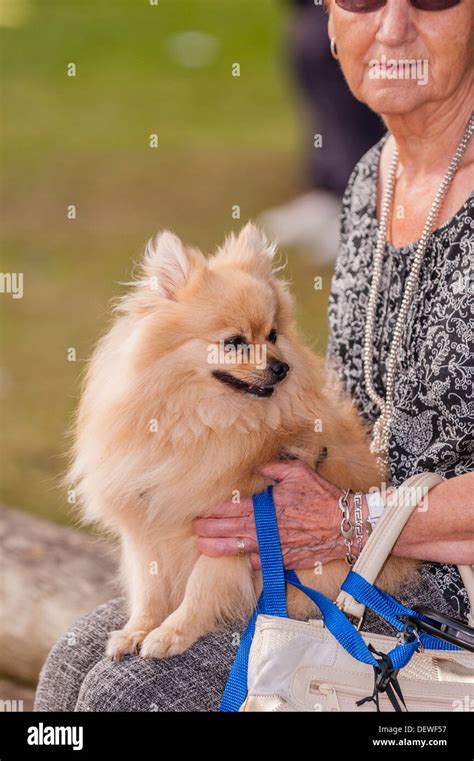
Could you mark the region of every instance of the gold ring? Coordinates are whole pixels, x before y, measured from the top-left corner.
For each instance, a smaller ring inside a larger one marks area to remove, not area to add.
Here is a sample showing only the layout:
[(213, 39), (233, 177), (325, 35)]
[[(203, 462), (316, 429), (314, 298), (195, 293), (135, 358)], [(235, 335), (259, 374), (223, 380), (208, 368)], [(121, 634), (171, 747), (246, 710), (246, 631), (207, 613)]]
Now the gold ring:
[(237, 538), (237, 555), (241, 556), (246, 554), (244, 538)]

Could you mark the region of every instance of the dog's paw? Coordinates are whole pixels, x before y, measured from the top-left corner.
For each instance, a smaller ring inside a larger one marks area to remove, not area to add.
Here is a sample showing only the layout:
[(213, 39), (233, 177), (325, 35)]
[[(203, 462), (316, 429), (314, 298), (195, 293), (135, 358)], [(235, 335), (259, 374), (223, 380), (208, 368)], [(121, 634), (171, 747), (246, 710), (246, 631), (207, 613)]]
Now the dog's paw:
[(140, 655), (145, 658), (168, 658), (182, 653), (197, 639), (185, 633), (184, 628), (173, 624), (164, 623), (159, 627), (152, 630), (144, 640), (140, 650)]
[(147, 630), (132, 630), (125, 628), (124, 629), (112, 631), (110, 634), (106, 650), (106, 655), (114, 660), (120, 660), (125, 654), (137, 654), (141, 644), (147, 635)]

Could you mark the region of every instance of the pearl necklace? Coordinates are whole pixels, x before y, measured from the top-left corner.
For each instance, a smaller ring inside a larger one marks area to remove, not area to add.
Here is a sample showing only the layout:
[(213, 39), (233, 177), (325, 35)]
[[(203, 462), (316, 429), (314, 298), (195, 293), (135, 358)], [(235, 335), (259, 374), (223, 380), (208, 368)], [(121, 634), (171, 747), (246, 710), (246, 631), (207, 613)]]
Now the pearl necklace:
[(462, 138), (447, 170), (439, 186), (427, 217), (406, 282), (400, 309), (394, 330), (387, 361), (385, 400), (377, 394), (373, 381), (373, 345), (376, 311), (388, 225), (391, 213), (396, 173), (398, 166), (398, 152), (395, 146), (382, 199), (381, 216), (374, 259), (372, 279), (369, 294), (363, 351), (364, 381), (368, 396), (380, 411), (380, 416), (375, 423), (372, 435), (371, 452), (378, 455), (377, 461), (382, 477), (388, 476), (390, 427), (392, 420), (394, 382), (403, 335), (409, 311), (416, 289), (423, 259), (435, 220), (474, 130), (474, 115), (472, 113)]

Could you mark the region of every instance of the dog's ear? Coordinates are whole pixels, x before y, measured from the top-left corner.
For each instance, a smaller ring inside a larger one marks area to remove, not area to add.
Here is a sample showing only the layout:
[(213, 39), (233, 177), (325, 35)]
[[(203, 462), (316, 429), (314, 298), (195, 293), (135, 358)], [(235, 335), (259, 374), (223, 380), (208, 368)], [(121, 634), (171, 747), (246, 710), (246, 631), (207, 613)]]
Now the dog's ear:
[(249, 222), (241, 230), (237, 239), (240, 244), (255, 255), (265, 257), (272, 262), (277, 247), (276, 243), (270, 243), (261, 229), (251, 222)]
[(143, 265), (143, 272), (146, 279), (141, 283), (148, 287), (150, 291), (164, 298), (171, 300), (176, 300), (177, 292), (186, 284), (195, 268), (200, 265), (204, 264), (204, 257), (199, 251), (185, 247), (180, 239), (169, 231), (165, 230), (149, 240), (145, 250)]
[(262, 230), (250, 222), (245, 225), (237, 236), (233, 233), (227, 237), (223, 245), (218, 252), (219, 258), (223, 258), (231, 260), (247, 271), (255, 271), (265, 276), (271, 276), (273, 259), (277, 247), (277, 243), (270, 243)]

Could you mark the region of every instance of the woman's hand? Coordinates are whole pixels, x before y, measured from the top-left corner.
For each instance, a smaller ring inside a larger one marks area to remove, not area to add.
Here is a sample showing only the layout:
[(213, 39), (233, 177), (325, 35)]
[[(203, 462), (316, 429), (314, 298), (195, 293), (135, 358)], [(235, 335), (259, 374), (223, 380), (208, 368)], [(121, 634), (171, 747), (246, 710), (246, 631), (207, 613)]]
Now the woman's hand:
[[(338, 500), (342, 493), (340, 489), (320, 476), (300, 461), (270, 463), (258, 468), (258, 472), (278, 482), (273, 492), (284, 565), (289, 569), (313, 568), (317, 562), (323, 563), (344, 557), (345, 549), (340, 532), (341, 515), (338, 506)], [(252, 500), (246, 496), (240, 503), (227, 502), (217, 507), (211, 516), (194, 520), (194, 529), (198, 536), (197, 548), (204, 554), (215, 557), (236, 555), (238, 551), (238, 539), (244, 539), (245, 551), (249, 554), (253, 569), (260, 569), (260, 563)]]

